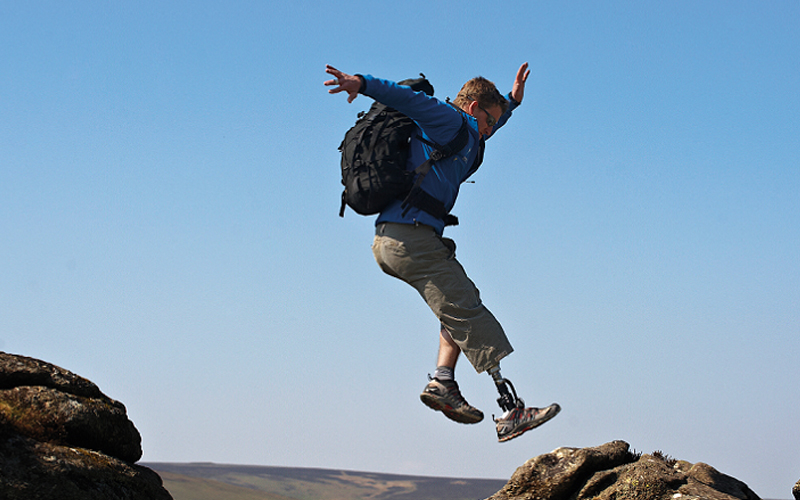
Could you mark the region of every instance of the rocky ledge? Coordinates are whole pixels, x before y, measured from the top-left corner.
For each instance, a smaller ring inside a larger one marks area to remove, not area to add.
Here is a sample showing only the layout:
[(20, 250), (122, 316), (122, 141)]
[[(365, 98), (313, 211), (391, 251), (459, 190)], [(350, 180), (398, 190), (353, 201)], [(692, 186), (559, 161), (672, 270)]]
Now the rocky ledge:
[(161, 479), (154, 471), (134, 464), (142, 455), (140, 434), (128, 417), (124, 405), (104, 395), (94, 383), (59, 367), (39, 360), (0, 352), (0, 498), (11, 500), (22, 499), (57, 500), (171, 500), (171, 496), (163, 487)]
[(560, 448), (550, 453), (533, 458), (518, 468), (505, 486), (488, 500), (692, 500), (700, 499), (717, 500), (759, 500), (758, 496), (743, 482), (719, 472), (709, 465), (702, 463), (692, 464), (688, 462), (672, 459), (660, 452), (642, 455), (632, 452), (625, 441), (614, 441), (597, 447), (577, 449), (573, 448)]

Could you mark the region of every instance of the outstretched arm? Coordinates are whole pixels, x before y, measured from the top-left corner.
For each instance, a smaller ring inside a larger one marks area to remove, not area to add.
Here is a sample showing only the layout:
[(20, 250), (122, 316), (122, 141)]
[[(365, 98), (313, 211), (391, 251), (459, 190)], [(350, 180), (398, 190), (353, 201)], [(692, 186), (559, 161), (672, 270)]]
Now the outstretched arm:
[(393, 81), (376, 78), (370, 75), (350, 75), (326, 64), (326, 72), (336, 78), (324, 82), (324, 86), (333, 87), (327, 91), (332, 94), (343, 92), (348, 92), (348, 102), (352, 102), (360, 92), (378, 102), (401, 112), (415, 121), (423, 129), (430, 139), (440, 144), (446, 144), (454, 138), (462, 126), (463, 120), (461, 114), (454, 107), (447, 103), (427, 95), (423, 92), (416, 92), (408, 86)]
[(331, 94), (339, 93), (343, 91), (348, 92), (348, 103), (350, 103), (357, 97), (362, 84), (361, 78), (357, 76), (347, 74), (338, 70), (330, 65), (326, 65), (326, 72), (335, 77), (334, 79), (325, 81), (324, 86), (337, 86), (327, 91)]
[(511, 96), (517, 103), (521, 103), (524, 96), (524, 93), (526, 81), (530, 73), (527, 61), (521, 65), (516, 75), (515, 81), (511, 91)]

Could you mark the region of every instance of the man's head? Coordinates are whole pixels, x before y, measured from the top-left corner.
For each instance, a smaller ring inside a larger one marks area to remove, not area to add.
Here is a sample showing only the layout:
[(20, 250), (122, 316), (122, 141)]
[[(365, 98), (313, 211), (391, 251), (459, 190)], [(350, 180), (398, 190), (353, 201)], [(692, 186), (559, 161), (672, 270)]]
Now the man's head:
[(483, 135), (489, 135), (495, 124), (508, 108), (508, 102), (499, 92), (493, 82), (481, 77), (477, 77), (466, 82), (452, 103), (478, 120), (479, 132)]

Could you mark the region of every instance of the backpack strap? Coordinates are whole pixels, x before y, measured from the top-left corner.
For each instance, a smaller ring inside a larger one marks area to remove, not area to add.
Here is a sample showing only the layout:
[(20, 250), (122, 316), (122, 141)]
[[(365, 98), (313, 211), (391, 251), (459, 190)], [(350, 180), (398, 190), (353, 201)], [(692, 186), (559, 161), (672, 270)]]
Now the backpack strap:
[(446, 225), (458, 225), (457, 217), (450, 215), (446, 209), (443, 202), (421, 189), (421, 184), (435, 162), (449, 157), (459, 152), (468, 144), (469, 138), (467, 121), (462, 114), (462, 124), (455, 138), (443, 146), (416, 135), (419, 140), (433, 148), (429, 158), (414, 170), (416, 179), (410, 191), (401, 204), (402, 216), (406, 215), (412, 206), (428, 213), (444, 221)]

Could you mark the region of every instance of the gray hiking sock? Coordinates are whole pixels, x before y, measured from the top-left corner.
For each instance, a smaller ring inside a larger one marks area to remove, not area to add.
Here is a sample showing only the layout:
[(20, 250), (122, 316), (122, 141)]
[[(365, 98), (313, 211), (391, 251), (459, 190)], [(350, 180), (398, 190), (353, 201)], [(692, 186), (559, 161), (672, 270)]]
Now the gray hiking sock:
[(435, 371), (433, 377), (441, 381), (454, 380), (454, 368), (449, 367), (445, 366), (438, 366)]

